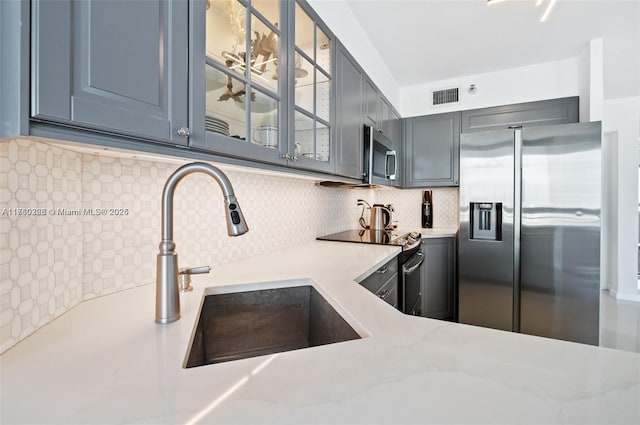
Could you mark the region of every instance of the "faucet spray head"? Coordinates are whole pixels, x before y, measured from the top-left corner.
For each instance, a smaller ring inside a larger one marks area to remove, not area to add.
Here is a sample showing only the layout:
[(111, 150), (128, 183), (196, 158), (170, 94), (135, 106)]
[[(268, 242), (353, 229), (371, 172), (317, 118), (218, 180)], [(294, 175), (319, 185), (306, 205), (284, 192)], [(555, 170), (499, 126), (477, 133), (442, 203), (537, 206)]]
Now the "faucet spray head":
[(225, 196), (225, 212), (227, 227), (227, 232), (229, 236), (238, 236), (247, 233), (249, 229), (235, 195)]

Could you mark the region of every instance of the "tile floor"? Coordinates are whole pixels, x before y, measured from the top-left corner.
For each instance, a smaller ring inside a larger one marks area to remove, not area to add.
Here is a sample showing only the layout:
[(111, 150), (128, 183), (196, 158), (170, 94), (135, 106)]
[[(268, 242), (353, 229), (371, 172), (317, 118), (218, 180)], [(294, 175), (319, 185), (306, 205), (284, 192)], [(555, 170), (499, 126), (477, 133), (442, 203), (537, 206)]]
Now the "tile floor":
[(613, 348), (628, 351), (640, 352), (640, 302), (617, 300), (607, 291), (603, 291), (601, 295), (600, 311), (600, 324), (601, 328), (600, 339), (600, 345), (604, 347)]

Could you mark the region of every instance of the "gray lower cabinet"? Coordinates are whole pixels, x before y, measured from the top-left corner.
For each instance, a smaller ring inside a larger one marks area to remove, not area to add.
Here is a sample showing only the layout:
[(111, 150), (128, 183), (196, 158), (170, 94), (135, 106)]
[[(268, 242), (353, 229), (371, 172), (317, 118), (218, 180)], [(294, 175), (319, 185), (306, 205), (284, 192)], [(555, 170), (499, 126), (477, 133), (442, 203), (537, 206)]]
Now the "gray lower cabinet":
[(573, 123), (579, 122), (579, 97), (574, 97), (563, 98), (499, 106), (463, 111), (462, 116), (461, 132), (464, 133), (508, 129), (511, 126), (534, 126)]
[(422, 306), (423, 316), (436, 319), (449, 320), (455, 320), (456, 266), (456, 255), (455, 246), (456, 240), (454, 237), (430, 238), (422, 240), (422, 251), (426, 259), (421, 270), (422, 292)]
[(363, 119), (364, 115), (363, 92), (364, 73), (357, 63), (341, 44), (337, 48), (336, 65), (336, 75), (337, 93), (341, 93), (336, 99), (336, 115), (335, 160), (336, 164), (335, 173), (341, 175), (358, 179), (362, 179), (363, 165)]
[(459, 177), (459, 146), (460, 124), (460, 111), (441, 114), (415, 117), (404, 119), (403, 140), (404, 188), (426, 187), (457, 186)]
[(151, 0), (130, 2), (122, 1), (88, 0), (78, 1), (65, 0), (55, 1), (33, 0), (31, 12), (32, 63), (31, 88), (31, 119), (59, 123), (143, 139), (186, 145), (188, 138), (178, 135), (179, 129), (188, 126), (188, 3), (184, 1)]
[(382, 300), (393, 306), (394, 308), (399, 309), (398, 286), (398, 267), (397, 258), (393, 258), (383, 266), (379, 268), (364, 280), (360, 282), (362, 286), (377, 296)]

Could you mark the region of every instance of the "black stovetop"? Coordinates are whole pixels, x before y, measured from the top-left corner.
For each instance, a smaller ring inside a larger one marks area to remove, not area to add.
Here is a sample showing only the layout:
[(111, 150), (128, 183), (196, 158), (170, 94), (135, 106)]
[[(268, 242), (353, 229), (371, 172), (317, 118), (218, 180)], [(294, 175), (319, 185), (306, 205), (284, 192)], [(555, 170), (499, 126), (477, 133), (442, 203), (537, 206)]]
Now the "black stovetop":
[(358, 230), (349, 230), (333, 234), (317, 237), (318, 240), (348, 242), (387, 245), (395, 245), (404, 247), (407, 245), (412, 245), (418, 239), (420, 235), (416, 233), (408, 233), (402, 234), (392, 230), (385, 231), (381, 230), (360, 229)]

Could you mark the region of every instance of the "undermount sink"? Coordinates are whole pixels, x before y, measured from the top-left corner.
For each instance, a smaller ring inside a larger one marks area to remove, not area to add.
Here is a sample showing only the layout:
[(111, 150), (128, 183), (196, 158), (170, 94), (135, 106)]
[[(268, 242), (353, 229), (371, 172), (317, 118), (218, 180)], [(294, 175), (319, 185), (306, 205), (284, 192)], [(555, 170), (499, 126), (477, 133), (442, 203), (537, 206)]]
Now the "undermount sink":
[(358, 339), (362, 338), (310, 283), (301, 285), (253, 290), (242, 292), (221, 293), (205, 295), (186, 363), (187, 368), (293, 350)]

